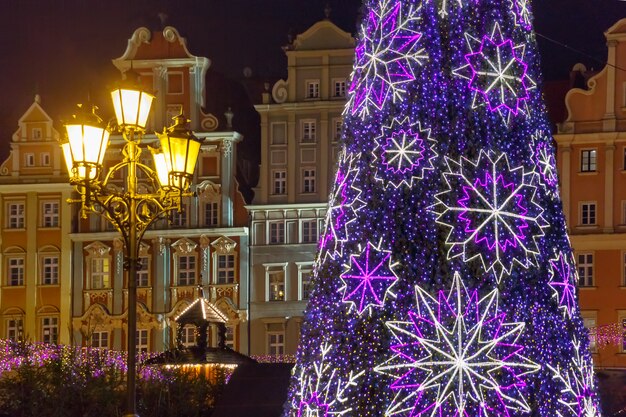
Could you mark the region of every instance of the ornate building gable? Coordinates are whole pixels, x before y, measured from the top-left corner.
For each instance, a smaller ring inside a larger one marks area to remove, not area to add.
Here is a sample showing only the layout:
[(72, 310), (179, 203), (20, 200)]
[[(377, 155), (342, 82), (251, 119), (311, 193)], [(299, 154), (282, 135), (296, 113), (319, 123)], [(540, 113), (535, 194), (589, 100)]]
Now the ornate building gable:
[(318, 22), (301, 34), (299, 34), (291, 44), (287, 46), (288, 50), (298, 51), (313, 50), (325, 50), (348, 49), (354, 49), (355, 45), (355, 40), (349, 32), (345, 32), (329, 20), (326, 19)]
[(588, 89), (574, 88), (567, 93), (565, 102), (569, 117), (559, 126), (559, 133), (579, 133), (620, 131), (626, 129), (626, 74), (618, 69), (626, 65), (626, 60), (622, 57), (626, 56), (626, 19), (621, 19), (605, 32), (608, 48), (607, 65), (597, 74), (588, 80), (587, 85)]

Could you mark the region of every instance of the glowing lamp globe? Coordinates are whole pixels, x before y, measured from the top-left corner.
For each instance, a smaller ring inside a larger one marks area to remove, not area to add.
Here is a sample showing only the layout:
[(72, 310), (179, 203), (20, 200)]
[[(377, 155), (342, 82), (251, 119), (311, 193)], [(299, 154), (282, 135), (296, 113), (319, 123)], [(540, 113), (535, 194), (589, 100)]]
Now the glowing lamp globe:
[(157, 133), (160, 143), (168, 173), (168, 185), (182, 190), (188, 189), (193, 175), (202, 142), (196, 137), (186, 127), (188, 121), (182, 113), (174, 118), (174, 124), (170, 127), (164, 130), (161, 134)]
[(165, 154), (159, 149), (150, 148), (153, 157), (154, 165), (158, 180), (162, 188), (166, 189), (170, 188), (169, 179), (169, 173), (166, 161)]
[(154, 96), (138, 89), (132, 88), (117, 88), (111, 92), (112, 100), (118, 125), (123, 128), (141, 129), (145, 129)]
[(110, 133), (104, 125), (101, 119), (95, 114), (95, 108), (94, 106), (89, 114), (79, 105), (82, 111), (78, 115), (74, 115), (72, 122), (65, 124), (67, 134), (68, 142), (61, 145), (66, 161), (70, 178), (77, 180), (91, 180), (96, 179), (101, 171)]

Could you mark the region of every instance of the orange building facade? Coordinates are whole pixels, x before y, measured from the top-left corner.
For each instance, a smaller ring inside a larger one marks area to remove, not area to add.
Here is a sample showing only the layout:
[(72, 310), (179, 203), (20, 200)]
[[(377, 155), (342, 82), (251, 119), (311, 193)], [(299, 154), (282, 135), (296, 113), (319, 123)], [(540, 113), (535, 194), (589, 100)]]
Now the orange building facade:
[[(206, 296), (227, 318), (227, 344), (238, 350), (247, 346), (246, 320), (247, 290), (248, 217), (235, 180), (236, 144), (243, 138), (227, 125), (222, 128), (216, 116), (203, 113), (205, 76), (211, 61), (188, 52), (185, 40), (170, 26), (156, 33), (141, 27), (134, 32), (123, 55), (112, 62), (123, 73), (131, 69), (140, 74), (145, 89), (156, 94), (143, 144), (157, 142), (153, 132), (169, 125), (172, 117), (182, 112), (191, 120), (190, 127), (203, 142), (192, 188), (196, 195), (184, 200), (185, 211), (173, 213), (170, 221), (160, 220), (144, 235), (140, 251), (142, 267), (138, 274), (138, 315), (136, 340), (138, 351), (162, 351), (173, 347), (177, 329), (174, 318), (196, 299), (201, 285)], [(65, 201), (73, 195), (58, 142), (59, 133), (37, 98), (21, 119), (11, 145), (11, 154), (0, 168), (0, 194), (2, 217), (0, 267), (0, 337), (116, 349), (126, 349), (127, 285), (123, 262), (123, 242), (115, 229), (95, 214), (84, 220), (78, 218), (77, 209)], [(122, 137), (112, 137), (105, 161), (110, 167), (121, 159)], [(183, 345), (195, 344), (194, 328), (183, 330)], [(144, 150), (141, 161), (151, 166), (151, 154)], [(215, 344), (218, 335), (212, 334), (210, 343)]]
[[(563, 207), (574, 252), (578, 267), (580, 304), (586, 327), (592, 328), (591, 335), (595, 364), (599, 367), (626, 367), (626, 343), (622, 334), (626, 328), (626, 72), (617, 68), (626, 68), (626, 19), (622, 19), (606, 31), (608, 54), (606, 67), (587, 82), (587, 89), (573, 89), (565, 96), (568, 118), (558, 126), (558, 132), (555, 136), (558, 148), (557, 157)], [(612, 333), (608, 344), (601, 342), (606, 333)]]

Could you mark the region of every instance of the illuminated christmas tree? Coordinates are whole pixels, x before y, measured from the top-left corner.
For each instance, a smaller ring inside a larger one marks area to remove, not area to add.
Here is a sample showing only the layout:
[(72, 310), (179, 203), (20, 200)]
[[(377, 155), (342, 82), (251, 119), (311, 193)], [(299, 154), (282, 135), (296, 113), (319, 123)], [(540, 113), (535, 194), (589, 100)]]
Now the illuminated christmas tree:
[(558, 192), (553, 142), (539, 86), (541, 79), (529, 0), (366, 0), (344, 120), (343, 144), (314, 273), (314, 289), (305, 314), (299, 350), (285, 415), (290, 417), (383, 416), (473, 417), (477, 416), (596, 417), (600, 414), (587, 333), (583, 326), (576, 293), (577, 275)]

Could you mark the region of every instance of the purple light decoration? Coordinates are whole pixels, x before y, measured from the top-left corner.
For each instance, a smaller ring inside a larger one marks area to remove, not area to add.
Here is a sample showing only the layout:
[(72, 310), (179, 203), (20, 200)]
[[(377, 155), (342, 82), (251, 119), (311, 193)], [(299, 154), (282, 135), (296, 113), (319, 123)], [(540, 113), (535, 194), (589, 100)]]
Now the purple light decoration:
[(328, 413), (329, 405), (324, 403), (322, 399), (319, 398), (319, 394), (317, 392), (313, 392), (311, 396), (308, 400), (301, 400), (298, 412), (298, 417), (306, 417), (313, 416), (310, 412), (315, 412), (315, 417), (327, 417)]
[(529, 0), (510, 0), (513, 4), (513, 12), (517, 23), (526, 30), (531, 30), (532, 26), (530, 20), (530, 13), (528, 9), (528, 4)]
[[(398, 279), (392, 269), (390, 252), (380, 251), (368, 242), (365, 250), (360, 256), (350, 255), (350, 264), (347, 271), (342, 274), (341, 278), (344, 283), (344, 293), (342, 301), (353, 303), (360, 315), (368, 306), (374, 306), (379, 307), (383, 306), (386, 293)], [(372, 253), (372, 248), (375, 253)]]
[(414, 133), (410, 130), (403, 129), (392, 133), (391, 137), (386, 138), (383, 148), (383, 162), (387, 169), (395, 174), (404, 174), (415, 169), (424, 159), (425, 148), (423, 139), (419, 137), (418, 133)]
[[(516, 248), (518, 244), (526, 239), (525, 232), (529, 227), (525, 217), (529, 210), (523, 205), (524, 197), (520, 192), (520, 188), (512, 182), (506, 182), (502, 174), (498, 174), (494, 181), (492, 173), (485, 172), (483, 182), (478, 177), (474, 183), (473, 187), (463, 186), (463, 198), (459, 199), (458, 205), (466, 209), (460, 212), (458, 219), (465, 222), (465, 232), (474, 236), (476, 244), (485, 244), (489, 250), (493, 250), (497, 245), (502, 252), (506, 252), (509, 247)], [(485, 201), (484, 196), (491, 196), (490, 201)], [(478, 202), (479, 206), (472, 206)]]
[(556, 172), (556, 163), (555, 158), (550, 146), (544, 142), (539, 142), (533, 152), (533, 158), (543, 181), (547, 186), (553, 187), (557, 185), (558, 179)]
[(523, 323), (505, 323), (505, 312), (498, 312), (497, 290), (480, 299), (476, 290), (468, 291), (462, 282), (459, 273), (455, 273), (454, 282), (450, 292), (438, 291), (436, 300), (420, 287), (416, 287), (418, 310), (409, 312), (408, 322), (387, 322), (397, 342), (389, 347), (395, 356), (386, 363), (376, 368), (377, 372), (388, 374), (396, 378), (390, 385), (390, 389), (396, 392), (394, 402), (385, 415), (394, 415), (402, 410), (406, 416), (509, 416), (511, 410), (530, 411), (521, 391), (527, 386), (522, 376), (540, 369), (537, 365), (521, 355), (525, 347), (516, 342), (523, 330)]
[(559, 307), (564, 309), (564, 313), (566, 313), (571, 317), (575, 311), (577, 305), (576, 294), (575, 296), (576, 288), (572, 280), (571, 267), (564, 255), (561, 253), (558, 258), (550, 260), (551, 272), (551, 278), (549, 284), (555, 292), (555, 296), (558, 300)]
[[(527, 100), (529, 96), (524, 79), (527, 73), (527, 65), (520, 59), (516, 55), (512, 40), (508, 39), (504, 40), (500, 34), (501, 42), (497, 43), (494, 39), (486, 35), (483, 36), (479, 50), (465, 55), (465, 59), (471, 70), (469, 88), (473, 91), (482, 95), (491, 111), (497, 111), (501, 109), (505, 109), (516, 115), (520, 107), (521, 102)], [(495, 31), (493, 36), (495, 38)]]

